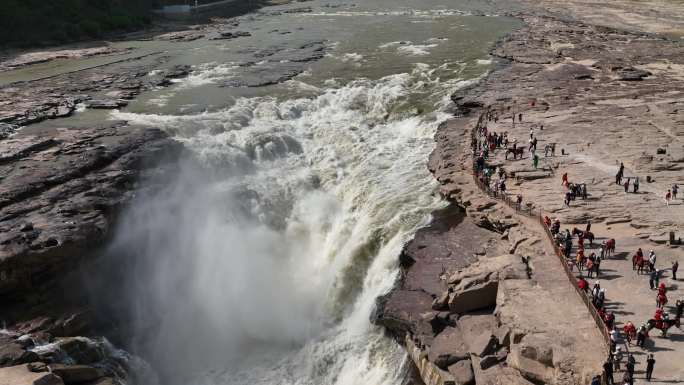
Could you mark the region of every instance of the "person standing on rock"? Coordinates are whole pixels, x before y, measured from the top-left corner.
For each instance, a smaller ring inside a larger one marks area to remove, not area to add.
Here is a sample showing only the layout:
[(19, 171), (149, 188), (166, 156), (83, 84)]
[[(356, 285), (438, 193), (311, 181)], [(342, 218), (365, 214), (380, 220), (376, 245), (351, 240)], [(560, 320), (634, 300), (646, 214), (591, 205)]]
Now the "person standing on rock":
[(655, 360), (653, 354), (649, 354), (647, 361), (646, 372), (646, 379), (650, 382), (651, 380), (654, 367), (656, 361)]
[(638, 328), (637, 333), (637, 337), (636, 346), (643, 347), (648, 331), (647, 333), (647, 328), (645, 324), (643, 324)]
[(628, 355), (626, 367), (629, 374), (630, 374), (632, 381), (630, 385), (633, 383), (634, 373), (636, 362), (636, 361), (634, 357), (631, 353)]
[(656, 282), (655, 284), (656, 278), (656, 272), (657, 271), (653, 270), (650, 272), (649, 279), (649, 285), (651, 290), (654, 290), (656, 287)]
[(672, 264), (672, 278), (675, 282), (677, 279), (676, 275), (678, 268), (678, 261), (674, 261)]
[(669, 203), (671, 199), (672, 195), (670, 190), (668, 190), (665, 195), (665, 198), (666, 206), (669, 206)]
[(613, 354), (614, 371), (620, 371), (620, 367), (623, 356), (622, 354), (621, 347), (618, 346)]
[(654, 250), (650, 250), (649, 253), (648, 259), (649, 267), (649, 271), (653, 271), (655, 270), (656, 258), (657, 258), (655, 253)]
[(610, 359), (611, 358), (607, 359), (603, 365), (603, 367), (607, 385), (614, 385), (613, 372), (613, 365)]

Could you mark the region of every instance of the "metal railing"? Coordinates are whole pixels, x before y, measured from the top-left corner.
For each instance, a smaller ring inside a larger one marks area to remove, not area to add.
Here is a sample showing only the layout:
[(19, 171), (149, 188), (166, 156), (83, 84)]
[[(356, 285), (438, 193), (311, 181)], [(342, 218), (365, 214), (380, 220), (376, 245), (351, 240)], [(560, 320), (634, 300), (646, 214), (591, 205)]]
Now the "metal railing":
[[(588, 295), (577, 286), (577, 279), (568, 266), (567, 260), (555, 242), (553, 236), (543, 220), (543, 210), (539, 207), (538, 214), (538, 220), (554, 250), (570, 283), (585, 304), (601, 333), (605, 343), (609, 351), (611, 346), (609, 332), (603, 320), (599, 315), (596, 309), (589, 299)], [(479, 187), (481, 191), (493, 198), (503, 202), (520, 214), (533, 218), (536, 214), (532, 204), (527, 204), (527, 210), (523, 209), (517, 202), (513, 202), (507, 194), (494, 191), (485, 183), (480, 178), (481, 174), (473, 158), (473, 177), (475, 184)], [(487, 114), (482, 112), (475, 127), (471, 132), (471, 141), (473, 144), (473, 155), (477, 154), (477, 139), (476, 135), (480, 132)]]

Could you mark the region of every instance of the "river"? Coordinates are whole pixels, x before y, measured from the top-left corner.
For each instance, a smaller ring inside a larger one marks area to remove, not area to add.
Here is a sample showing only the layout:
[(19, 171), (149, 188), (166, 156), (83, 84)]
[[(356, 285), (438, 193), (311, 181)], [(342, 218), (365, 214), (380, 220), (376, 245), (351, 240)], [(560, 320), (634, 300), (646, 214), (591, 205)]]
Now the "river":
[[(398, 256), (404, 244), (430, 219), (430, 212), (445, 205), (426, 166), (437, 125), (449, 117), (450, 93), (486, 74), (493, 67), (487, 52), (496, 40), (519, 24), (514, 19), (498, 16), (488, 1), (398, 0), (368, 0), (361, 3), (315, 1), (268, 8), (239, 18), (239, 29), (252, 35), (232, 40), (199, 40), (175, 43), (154, 41), (116, 42), (118, 46), (135, 47), (137, 53), (164, 51), (171, 64), (189, 64), (195, 72), (170, 87), (146, 93), (123, 110), (111, 112), (85, 111), (69, 119), (84, 124), (107, 118), (165, 129), (190, 150), (192, 159), (169, 188), (150, 196), (141, 196), (123, 216), (108, 255), (130, 256), (123, 279), (117, 278), (115, 296), (124, 301), (114, 310), (131, 332), (125, 346), (151, 363), (157, 375), (140, 381), (182, 385), (275, 384), (402, 384), (406, 379), (406, 356), (401, 348), (368, 321), (377, 297), (391, 289), (398, 275)], [(245, 87), (273, 75), (276, 80), (256, 87)]]

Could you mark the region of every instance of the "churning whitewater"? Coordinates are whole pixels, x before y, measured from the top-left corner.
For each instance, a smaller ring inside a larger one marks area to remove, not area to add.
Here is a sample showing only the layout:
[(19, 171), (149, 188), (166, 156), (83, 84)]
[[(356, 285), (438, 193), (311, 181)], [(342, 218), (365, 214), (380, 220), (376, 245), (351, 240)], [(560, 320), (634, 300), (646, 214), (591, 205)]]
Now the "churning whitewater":
[[(199, 47), (193, 75), (170, 90), (162, 90), (127, 110), (114, 112), (110, 118), (163, 128), (190, 150), (177, 179), (168, 188), (138, 198), (122, 219), (109, 255), (128, 255), (125, 278), (116, 283), (116, 293), (127, 305), (117, 309), (133, 330), (129, 348), (148, 361), (158, 374), (140, 382), (186, 385), (259, 384), (401, 384), (405, 378), (405, 352), (368, 321), (377, 298), (391, 289), (398, 276), (398, 254), (417, 228), (428, 222), (430, 213), (443, 205), (426, 165), (437, 126), (448, 117), (449, 94), (486, 72), (487, 48), (503, 31), (484, 26), (496, 17), (463, 16), (463, 12), (441, 12), (422, 1), (420, 11), (392, 11), (392, 5), (380, 2), (328, 13), (316, 2), (310, 15), (271, 12), (243, 20), (241, 26), (262, 30), (284, 25), (301, 25), (300, 34), (314, 28), (325, 47), (325, 57), (311, 61), (292, 79), (256, 89), (234, 87), (241, 65), (205, 59), (207, 47)], [(279, 41), (279, 46), (310, 47), (296, 36)], [(235, 48), (244, 54), (246, 45), (260, 43), (256, 32), (253, 40)], [(267, 60), (249, 64), (254, 67), (277, 65)], [(366, 18), (347, 17), (352, 8)], [(384, 23), (383, 34), (377, 34), (378, 22)], [(472, 29), (485, 28), (474, 38)], [(198, 102), (211, 95), (211, 104)], [(466, 42), (457, 35), (470, 36)]]

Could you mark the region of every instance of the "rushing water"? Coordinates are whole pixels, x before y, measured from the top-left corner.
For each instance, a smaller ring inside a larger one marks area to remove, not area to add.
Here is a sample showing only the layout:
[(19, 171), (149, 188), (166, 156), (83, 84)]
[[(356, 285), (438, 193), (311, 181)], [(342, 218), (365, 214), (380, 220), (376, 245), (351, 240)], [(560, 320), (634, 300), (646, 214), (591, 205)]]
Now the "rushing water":
[[(485, 1), (393, 0), (367, 0), (360, 4), (315, 1), (274, 8), (240, 18), (240, 29), (253, 35), (230, 41), (199, 40), (187, 43), (131, 42), (142, 52), (155, 50), (161, 43), (174, 64), (191, 64), (196, 72), (172, 87), (148, 93), (126, 109), (112, 113), (109, 118), (163, 128), (188, 147), (201, 166), (188, 164), (170, 188), (150, 197), (140, 197), (124, 217), (109, 254), (134, 257), (115, 294), (127, 304), (116, 311), (133, 332), (129, 348), (149, 361), (166, 384), (400, 384), (404, 379), (405, 352), (368, 321), (376, 297), (390, 290), (398, 274), (397, 255), (418, 227), (426, 223), (431, 211), (442, 206), (426, 164), (437, 125), (448, 117), (449, 94), (491, 69), (487, 52), (496, 39), (517, 25), (514, 20), (494, 15)], [(303, 74), (281, 84), (255, 88), (225, 87), (226, 82), (242, 78), (245, 66), (288, 65), (287, 56), (314, 42), (327, 47), (324, 59), (306, 62)], [(311, 6), (312, 13), (282, 13), (273, 11)], [(85, 112), (75, 119), (101, 119), (101, 114)], [(258, 54), (267, 48), (279, 52), (271, 57)]]

